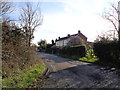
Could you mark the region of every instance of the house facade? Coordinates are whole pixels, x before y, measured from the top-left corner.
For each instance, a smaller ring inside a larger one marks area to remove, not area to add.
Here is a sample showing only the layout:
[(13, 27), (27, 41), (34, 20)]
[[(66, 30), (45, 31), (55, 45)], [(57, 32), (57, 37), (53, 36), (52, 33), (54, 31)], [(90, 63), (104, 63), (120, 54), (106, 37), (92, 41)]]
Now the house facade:
[(70, 38), (65, 38), (67, 39), (61, 38), (60, 40), (56, 41), (56, 46), (67, 46), (67, 45), (70, 40)]
[[(68, 44), (72, 39), (73, 38), (75, 38), (75, 36), (78, 40), (79, 38), (82, 43), (86, 43), (87, 41), (87, 37), (84, 35), (79, 31), (77, 32), (79, 33), (71, 35), (69, 34), (65, 37), (60, 38), (60, 36), (58, 40), (56, 40), (56, 46), (67, 46)], [(75, 43), (74, 41), (73, 43)]]

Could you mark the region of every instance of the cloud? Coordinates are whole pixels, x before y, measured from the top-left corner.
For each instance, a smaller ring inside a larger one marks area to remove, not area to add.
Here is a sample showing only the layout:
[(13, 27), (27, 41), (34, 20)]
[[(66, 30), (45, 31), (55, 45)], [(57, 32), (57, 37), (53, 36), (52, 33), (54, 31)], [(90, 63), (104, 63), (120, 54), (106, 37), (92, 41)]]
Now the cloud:
[(78, 30), (81, 30), (82, 33), (87, 36), (89, 41), (93, 41), (95, 40), (97, 35), (102, 31), (107, 29), (109, 27), (105, 25), (108, 23), (97, 14), (101, 14), (104, 7), (103, 7), (105, 2), (104, 1), (104, 0), (99, 1), (97, 0), (90, 0), (93, 2), (91, 2), (87, 0), (76, 0), (76, 2), (73, 0), (69, 0), (71, 1), (63, 1), (63, 9), (64, 11), (59, 13), (59, 12), (50, 13), (48, 14), (44, 14), (44, 20), (43, 25), (39, 27), (37, 32), (35, 34), (35, 38), (33, 42), (35, 43), (42, 38), (45, 39), (50, 43), (53, 38), (54, 40), (60, 36), (61, 37), (63, 37), (67, 35), (68, 34), (74, 34), (78, 32)]
[[(82, 33), (86, 35), (88, 38), (88, 39), (93, 41), (94, 40), (94, 36), (98, 33), (96, 33), (98, 29), (99, 31), (100, 27), (102, 27), (101, 23), (102, 23), (96, 16), (92, 15), (90, 16), (89, 14), (89, 17), (83, 16), (85, 17), (78, 16), (80, 15), (76, 15), (60, 14), (57, 13), (53, 15), (47, 15), (43, 17), (45, 18), (44, 21), (43, 25), (39, 27), (39, 31), (36, 33), (37, 35), (35, 36), (40, 36), (39, 37), (39, 38), (43, 38), (48, 40), (48, 42), (51, 42), (52, 39), (55, 39), (60, 36), (61, 37), (63, 37), (67, 35), (67, 34), (71, 34), (78, 33), (76, 32), (80, 29)], [(40, 33), (39, 34), (39, 35), (37, 34)], [(92, 18), (93, 17), (95, 18)]]

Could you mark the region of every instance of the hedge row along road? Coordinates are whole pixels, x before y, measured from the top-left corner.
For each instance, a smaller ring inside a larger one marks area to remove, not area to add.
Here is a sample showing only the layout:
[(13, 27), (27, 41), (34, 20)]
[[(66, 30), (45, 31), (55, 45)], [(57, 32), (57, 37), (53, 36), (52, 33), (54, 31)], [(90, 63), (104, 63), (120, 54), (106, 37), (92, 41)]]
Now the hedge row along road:
[(47, 54), (38, 52), (38, 53), (48, 67), (49, 71), (48, 77), (43, 83), (42, 87), (45, 88), (104, 88), (102, 87), (111, 88), (120, 88), (120, 75), (119, 73), (120, 71), (115, 69), (116, 68), (108, 68), (110, 69), (103, 67), (97, 66), (89, 63), (73, 60), (64, 58), (50, 54)]

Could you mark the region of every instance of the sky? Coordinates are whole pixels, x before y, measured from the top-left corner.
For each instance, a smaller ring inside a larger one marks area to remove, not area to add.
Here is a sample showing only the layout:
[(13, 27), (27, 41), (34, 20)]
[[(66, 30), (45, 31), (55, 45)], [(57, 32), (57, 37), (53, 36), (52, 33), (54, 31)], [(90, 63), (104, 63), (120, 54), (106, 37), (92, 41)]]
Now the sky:
[[(38, 44), (36, 43), (42, 39), (48, 40), (47, 41), (47, 43), (51, 43), (52, 38), (54, 40), (59, 38), (57, 37), (64, 37), (68, 35), (69, 34), (76, 34), (78, 31), (79, 30), (89, 39), (87, 40), (92, 42), (96, 39), (97, 35), (101, 34), (101, 33), (106, 31), (107, 30), (111, 28), (107, 21), (102, 18), (102, 13), (110, 7), (110, 2), (117, 1), (119, 0), (63, 0), (59, 1), (55, 0), (51, 1), (48, 0), (44, 1), (44, 0), (40, 2), (40, 4), (41, 12), (43, 16), (43, 22), (41, 26), (37, 27), (35, 32), (34, 33), (35, 38), (34, 39), (32, 42), (36, 44)], [(17, 13), (19, 13), (19, 10), (16, 10), (12, 15), (14, 16), (10, 18), (16, 19), (18, 17)], [(24, 3), (18, 2), (16, 3), (17, 7), (25, 6), (24, 5)]]

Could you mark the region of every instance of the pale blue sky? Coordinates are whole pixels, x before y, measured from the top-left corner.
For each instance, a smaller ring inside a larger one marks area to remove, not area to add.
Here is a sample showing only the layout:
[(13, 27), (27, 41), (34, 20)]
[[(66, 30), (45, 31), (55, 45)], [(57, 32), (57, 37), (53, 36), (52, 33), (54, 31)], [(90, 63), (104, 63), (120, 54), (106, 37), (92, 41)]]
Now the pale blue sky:
[[(48, 0), (45, 2), (40, 2), (41, 14), (42, 12), (43, 18), (43, 24), (37, 28), (37, 29), (34, 34), (35, 36), (33, 43), (37, 44), (37, 42), (41, 39), (46, 39), (48, 43), (51, 43), (52, 38), (54, 40), (60, 36), (61, 37), (63, 37), (67, 35), (68, 34), (74, 34), (78, 32), (78, 30), (81, 30), (82, 33), (88, 37), (88, 41), (93, 41), (96, 39), (97, 35), (106, 30), (109, 28), (110, 28), (106, 21), (102, 18), (101, 17), (102, 14), (104, 10), (104, 8), (110, 8), (109, 3), (113, 1), (119, 1), (117, 0), (61, 0), (61, 2), (48, 2)], [(19, 16), (18, 14), (20, 11), (18, 7), (18, 6), (20, 7), (22, 4), (22, 6), (25, 4), (18, 2), (14, 4), (17, 6), (17, 8), (15, 8), (15, 12), (11, 15), (10, 14), (11, 18), (15, 19)], [(37, 3), (38, 2), (34, 2), (32, 3)], [(33, 4), (35, 5), (37, 4)]]

